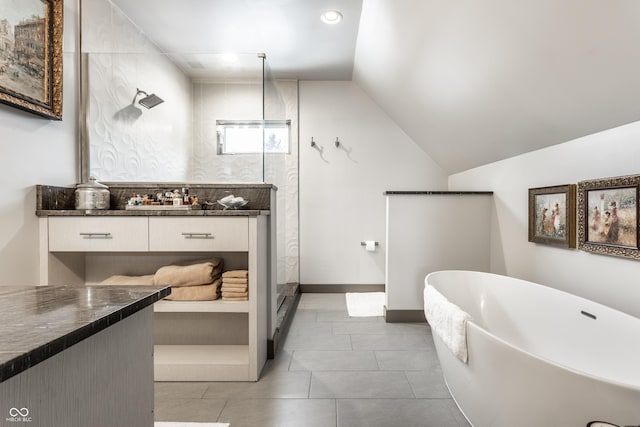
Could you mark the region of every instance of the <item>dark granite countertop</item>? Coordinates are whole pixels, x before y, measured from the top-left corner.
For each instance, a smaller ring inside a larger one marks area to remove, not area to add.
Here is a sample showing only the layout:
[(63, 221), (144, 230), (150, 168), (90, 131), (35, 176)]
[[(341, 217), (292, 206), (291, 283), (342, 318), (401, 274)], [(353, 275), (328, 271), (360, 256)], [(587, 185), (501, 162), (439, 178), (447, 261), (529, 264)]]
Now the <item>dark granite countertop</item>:
[(196, 210), (131, 210), (121, 209), (99, 210), (54, 209), (53, 209), (51, 210), (36, 210), (36, 215), (40, 217), (57, 216), (247, 216), (270, 215), (270, 210), (259, 210), (253, 209), (249, 210), (222, 210), (218, 209)]
[(0, 287), (0, 383), (22, 372), (152, 304), (170, 294), (170, 287), (137, 286), (133, 287), (102, 286), (72, 287), (68, 286), (36, 286), (32, 287)]

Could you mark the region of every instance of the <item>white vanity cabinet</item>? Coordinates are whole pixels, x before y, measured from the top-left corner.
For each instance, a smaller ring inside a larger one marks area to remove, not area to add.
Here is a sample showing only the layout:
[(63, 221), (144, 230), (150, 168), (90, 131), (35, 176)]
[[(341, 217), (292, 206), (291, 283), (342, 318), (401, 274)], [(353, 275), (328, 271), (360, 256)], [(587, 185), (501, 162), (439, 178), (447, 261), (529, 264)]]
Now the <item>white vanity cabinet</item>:
[(232, 260), (225, 270), (240, 268), (249, 270), (249, 301), (160, 301), (154, 305), (154, 375), (156, 381), (257, 381), (266, 360), (271, 289), (270, 216), (254, 210), (255, 214), (183, 216), (106, 215), (86, 216), (48, 216), (40, 218), (40, 284), (93, 285), (112, 274), (131, 274), (127, 266), (162, 264), (173, 257), (177, 260), (206, 258), (214, 256)]

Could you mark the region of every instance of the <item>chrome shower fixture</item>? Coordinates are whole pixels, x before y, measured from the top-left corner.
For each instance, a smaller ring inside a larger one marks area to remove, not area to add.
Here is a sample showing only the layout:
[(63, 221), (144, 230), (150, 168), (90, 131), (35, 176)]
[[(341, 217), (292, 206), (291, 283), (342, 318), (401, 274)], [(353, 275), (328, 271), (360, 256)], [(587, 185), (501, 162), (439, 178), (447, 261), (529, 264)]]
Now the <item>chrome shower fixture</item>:
[(153, 93), (150, 95), (146, 92), (137, 88), (137, 92), (133, 101), (134, 105), (138, 96), (142, 94), (146, 95), (138, 101), (139, 104), (148, 109), (150, 109), (165, 101)]

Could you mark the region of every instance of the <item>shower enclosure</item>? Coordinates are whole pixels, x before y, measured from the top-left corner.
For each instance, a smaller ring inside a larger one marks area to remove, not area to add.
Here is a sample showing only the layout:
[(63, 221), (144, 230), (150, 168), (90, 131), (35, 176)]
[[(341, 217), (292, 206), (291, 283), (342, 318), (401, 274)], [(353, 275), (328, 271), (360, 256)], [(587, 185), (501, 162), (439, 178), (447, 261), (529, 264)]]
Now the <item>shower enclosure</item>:
[(278, 308), (285, 297), (285, 284), (298, 282), (297, 202), (297, 82), (275, 82), (264, 54), (227, 55), (207, 54), (169, 54), (154, 52), (92, 52), (87, 47), (82, 54), (82, 76), (84, 124), (82, 131), (80, 175), (84, 182), (92, 175), (102, 182), (157, 182), (183, 184), (196, 183), (269, 183), (278, 187), (276, 204), (277, 232), (276, 241)]

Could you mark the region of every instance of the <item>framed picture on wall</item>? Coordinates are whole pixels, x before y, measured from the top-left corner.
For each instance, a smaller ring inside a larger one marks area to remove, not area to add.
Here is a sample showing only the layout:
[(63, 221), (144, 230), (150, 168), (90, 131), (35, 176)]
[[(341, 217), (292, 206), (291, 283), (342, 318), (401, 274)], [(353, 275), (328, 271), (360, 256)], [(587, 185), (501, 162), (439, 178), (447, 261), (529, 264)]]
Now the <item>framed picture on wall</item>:
[(635, 175), (578, 182), (578, 247), (582, 250), (600, 254), (640, 259), (640, 252), (638, 244), (638, 192), (640, 185), (640, 175)]
[(572, 184), (529, 189), (529, 242), (562, 246), (572, 248), (576, 247), (575, 217), (576, 185)]
[(61, 120), (62, 116), (62, 52), (63, 0), (0, 0), (0, 102), (33, 113), (52, 119)]

